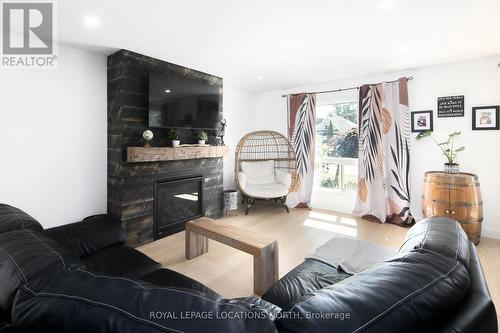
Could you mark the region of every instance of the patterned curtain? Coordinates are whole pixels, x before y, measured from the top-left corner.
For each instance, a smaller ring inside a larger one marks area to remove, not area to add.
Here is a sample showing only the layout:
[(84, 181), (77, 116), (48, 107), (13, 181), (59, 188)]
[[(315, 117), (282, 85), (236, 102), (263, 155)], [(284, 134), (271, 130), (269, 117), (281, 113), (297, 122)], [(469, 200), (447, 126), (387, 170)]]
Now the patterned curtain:
[(410, 120), (408, 104), (408, 92), (407, 79), (402, 79), (392, 83), (383, 83), (371, 86), (364, 85), (360, 89), (359, 153), (358, 164), (358, 191), (356, 207), (354, 214), (370, 220), (381, 222), (388, 222), (408, 226), (414, 224), (414, 219), (410, 211), (410, 190), (409, 186), (410, 172)]
[(297, 162), (297, 171), (295, 185), (288, 197), (286, 202), (289, 207), (308, 207), (311, 199), (313, 185), (314, 169), (315, 143), (315, 110), (316, 96), (313, 94), (299, 94), (290, 96), (289, 104), (288, 121), (289, 126), (288, 133), (296, 154)]

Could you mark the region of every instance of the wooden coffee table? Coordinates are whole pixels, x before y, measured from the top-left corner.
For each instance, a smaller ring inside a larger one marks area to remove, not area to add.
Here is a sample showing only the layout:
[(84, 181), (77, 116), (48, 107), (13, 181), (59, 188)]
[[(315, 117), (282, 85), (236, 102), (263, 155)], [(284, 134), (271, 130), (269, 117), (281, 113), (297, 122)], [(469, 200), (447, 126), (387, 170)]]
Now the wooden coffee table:
[(277, 240), (269, 238), (253, 231), (208, 218), (204, 217), (186, 222), (186, 259), (192, 259), (205, 253), (208, 251), (208, 238), (253, 255), (254, 261), (254, 294), (261, 296), (279, 279), (279, 265), (278, 244)]

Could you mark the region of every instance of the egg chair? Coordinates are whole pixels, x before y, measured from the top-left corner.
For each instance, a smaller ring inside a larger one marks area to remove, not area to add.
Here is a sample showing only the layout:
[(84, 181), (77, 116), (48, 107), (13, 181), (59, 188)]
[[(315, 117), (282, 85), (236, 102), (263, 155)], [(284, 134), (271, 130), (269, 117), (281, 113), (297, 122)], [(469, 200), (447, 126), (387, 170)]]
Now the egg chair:
[(278, 132), (267, 130), (250, 132), (241, 138), (236, 148), (235, 157), (235, 182), (239, 191), (242, 195), (243, 201), (246, 205), (245, 216), (253, 205), (256, 199), (280, 201), (288, 213), (289, 211), (286, 202), (286, 198), (295, 184), (296, 180), (296, 158), (295, 153), (290, 141), (283, 135)]

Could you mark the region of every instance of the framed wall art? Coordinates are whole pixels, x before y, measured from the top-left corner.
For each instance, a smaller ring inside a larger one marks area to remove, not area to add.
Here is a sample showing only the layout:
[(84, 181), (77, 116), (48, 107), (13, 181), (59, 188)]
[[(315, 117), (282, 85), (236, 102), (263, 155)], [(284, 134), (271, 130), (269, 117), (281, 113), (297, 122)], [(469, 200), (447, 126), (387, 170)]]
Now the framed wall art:
[(472, 130), (499, 130), (499, 120), (500, 106), (490, 106), (472, 107)]
[(415, 111), (411, 112), (411, 130), (412, 132), (416, 132), (433, 131), (433, 113), (432, 109), (427, 111)]

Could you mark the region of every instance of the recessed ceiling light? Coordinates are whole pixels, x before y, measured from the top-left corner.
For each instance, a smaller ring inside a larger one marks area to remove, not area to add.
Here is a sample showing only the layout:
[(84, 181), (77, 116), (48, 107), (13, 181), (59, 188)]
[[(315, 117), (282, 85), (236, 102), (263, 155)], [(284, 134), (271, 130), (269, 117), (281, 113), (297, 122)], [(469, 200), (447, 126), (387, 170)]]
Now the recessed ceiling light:
[(385, 10), (391, 9), (395, 4), (395, 0), (381, 0), (379, 4), (379, 8)]
[(167, 89), (166, 88), (165, 93), (171, 93), (171, 90)]
[(264, 78), (261, 76), (259, 76), (258, 75), (257, 80), (261, 80)]
[(100, 26), (100, 21), (98, 17), (93, 15), (86, 15), (84, 18), (84, 25), (90, 28), (95, 28)]

